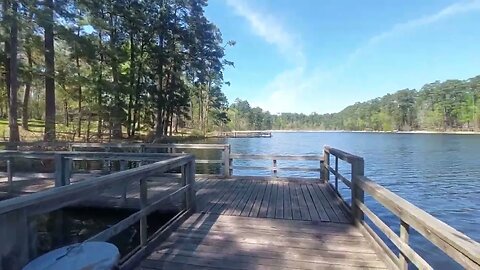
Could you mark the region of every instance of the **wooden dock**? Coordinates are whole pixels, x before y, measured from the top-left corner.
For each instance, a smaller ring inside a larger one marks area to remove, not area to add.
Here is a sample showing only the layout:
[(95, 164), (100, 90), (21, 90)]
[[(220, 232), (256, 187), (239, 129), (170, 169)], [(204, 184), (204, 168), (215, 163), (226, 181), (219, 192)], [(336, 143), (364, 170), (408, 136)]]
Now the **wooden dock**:
[[(92, 235), (87, 241), (107, 241), (135, 224), (139, 224), (140, 244), (127, 254), (123, 254), (119, 264), (119, 269), (366, 269), (408, 269), (412, 266), (422, 269), (433, 269), (430, 262), (413, 247), (416, 243), (409, 240), (412, 229), (462, 267), (468, 269), (480, 269), (480, 244), (422, 210), (365, 176), (363, 158), (325, 146), (323, 156), (305, 155), (289, 156), (283, 155), (231, 154), (229, 145), (150, 145), (150, 149), (167, 148), (169, 153), (148, 153), (144, 144), (136, 145), (114, 145), (116, 152), (0, 152), (0, 159), (7, 162), (6, 181), (0, 184), (0, 191), (14, 197), (0, 202), (0, 269), (19, 269), (36, 256), (34, 247), (37, 237), (35, 217), (66, 207), (89, 204), (89, 206), (131, 208), (134, 213), (96, 235)], [(22, 172), (15, 172), (12, 164), (22, 158), (54, 161), (55, 173), (43, 180), (34, 177), (24, 182), (17, 181)], [(374, 213), (369, 202), (364, 201), (366, 195), (399, 219), (397, 233)], [(178, 213), (155, 232), (150, 232), (147, 215), (166, 209)], [(179, 148), (221, 150), (221, 160), (197, 160), (191, 154), (175, 154)], [(103, 161), (102, 175), (83, 175), (73, 171), (75, 162), (89, 161)], [(198, 163), (221, 165), (222, 169), (220, 175), (201, 175), (195, 171)], [(235, 175), (235, 171), (271, 171), (270, 176)], [(311, 178), (292, 178), (280, 176), (285, 171), (303, 172)], [(339, 185), (345, 185), (351, 192), (347, 201), (339, 195)], [(339, 170), (340, 161), (350, 167), (348, 177)], [(94, 147), (102, 149), (102, 145), (87, 145), (88, 150)], [(263, 166), (255, 165), (252, 161), (263, 160)], [(265, 166), (265, 160), (269, 160), (271, 166)], [(306, 167), (307, 161), (314, 165)]]
[(140, 264), (139, 269), (366, 269), (387, 269), (385, 264), (358, 229), (351, 224), (351, 215), (341, 199), (326, 183), (301, 181), (292, 182), (280, 181), (267, 181), (236, 178), (234, 179), (207, 179), (199, 182), (197, 194), (197, 212), (184, 222)]

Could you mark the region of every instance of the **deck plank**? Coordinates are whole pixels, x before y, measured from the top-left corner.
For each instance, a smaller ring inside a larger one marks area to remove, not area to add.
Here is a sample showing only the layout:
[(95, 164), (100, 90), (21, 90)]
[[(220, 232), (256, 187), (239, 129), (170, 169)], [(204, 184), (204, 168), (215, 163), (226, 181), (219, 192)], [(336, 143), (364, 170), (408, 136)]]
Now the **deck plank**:
[(275, 218), (283, 219), (284, 217), (284, 195), (283, 190), (284, 192), (283, 186), (283, 182), (278, 182), (277, 185), (277, 197), (275, 213)]
[(290, 191), (291, 200), (292, 204), (292, 218), (295, 220), (301, 220), (301, 214), (299, 206), (299, 202), (298, 197), (296, 192), (296, 188), (294, 183), (288, 183)]
[[(181, 225), (167, 240), (162, 243), (140, 264), (139, 269), (310, 269), (387, 269), (384, 263), (370, 246), (361, 233), (352, 225), (338, 223), (276, 219), (230, 216), (210, 214), (194, 214)], [(261, 186), (267, 188), (267, 182)]]
[(269, 204), (270, 199), (272, 190), (273, 184), (272, 182), (267, 182), (267, 186), (264, 195), (259, 212), (258, 217), (262, 218), (266, 218), (267, 216)]
[(331, 221), (326, 211), (324, 206), (317, 196), (314, 190), (314, 185), (310, 184), (308, 186), (307, 184), (307, 189), (313, 202), (313, 206), (316, 208), (316, 212), (317, 211), (321, 221)]
[(268, 184), (267, 182), (262, 182), (260, 185), (260, 189), (258, 194), (256, 198), (255, 197), (255, 201), (249, 214), (249, 217), (258, 217), (260, 210), (260, 209)]
[(312, 185), (314, 193), (319, 200), (321, 205), (322, 205), (325, 210), (327, 215), (332, 222), (340, 222), (340, 219), (334, 211), (331, 206), (328, 202), (322, 191), (320, 190), (320, 186), (316, 184)]
[(272, 188), (269, 203), (268, 205), (267, 218), (274, 218), (276, 213), (275, 209), (276, 207), (276, 202), (278, 187), (278, 182), (274, 181), (272, 181)]
[(255, 181), (255, 186), (253, 190), (251, 195), (246, 203), (245, 207), (244, 208), (240, 214), (240, 216), (249, 216), (250, 212), (251, 212), (255, 201), (257, 197), (258, 197), (262, 187), (262, 183), (257, 181), (256, 183)]
[(301, 184), (296, 184), (295, 187), (297, 195), (298, 200), (299, 202), (299, 206), (301, 214), (301, 219), (304, 220), (312, 220), (310, 216), (306, 202), (301, 188)]
[(291, 196), (289, 187), (289, 183), (283, 183), (284, 195), (284, 218), (287, 219), (292, 219), (292, 207)]

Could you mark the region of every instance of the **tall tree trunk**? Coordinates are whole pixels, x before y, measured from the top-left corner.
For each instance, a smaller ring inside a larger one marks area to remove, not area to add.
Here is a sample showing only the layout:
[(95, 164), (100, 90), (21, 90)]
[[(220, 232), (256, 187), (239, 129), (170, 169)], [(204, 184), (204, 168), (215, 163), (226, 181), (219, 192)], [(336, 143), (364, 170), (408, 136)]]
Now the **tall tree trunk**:
[[(28, 71), (26, 75), (25, 88), (23, 100), (22, 113), (22, 127), (26, 130), (30, 129), (29, 128), (28, 124), (29, 120), (29, 106), (31, 91), (31, 87), (33, 80), (33, 64), (32, 49), (33, 45), (32, 42), (33, 30), (29, 30), (28, 35), (27, 33), (25, 51), (27, 57)], [(33, 25), (33, 13), (30, 13), (28, 22)]]
[(113, 139), (122, 139), (122, 107), (120, 98), (119, 77), (119, 71), (116, 48), (117, 50), (117, 39), (116, 18), (114, 14), (110, 14), (110, 25), (111, 29), (110, 34), (110, 43), (111, 61), (111, 65), (113, 81), (114, 102), (115, 106), (113, 110), (113, 114), (110, 118), (112, 122), (111, 128), (112, 134)]
[(28, 79), (25, 83), (25, 88), (23, 100), (22, 115), (22, 127), (26, 130), (30, 129), (29, 128), (28, 124), (29, 120), (29, 103), (31, 88), (31, 81), (28, 81)]
[(11, 6), (11, 20), (10, 43), (10, 86), (9, 97), (10, 95), (9, 104), (9, 121), (10, 133), (9, 142), (17, 142), (20, 140), (19, 136), (19, 132), (17, 118), (17, 110), (18, 106), (17, 102), (18, 82), (18, 60), (17, 56), (18, 50), (18, 29), (17, 14), (18, 2), (14, 0)]
[(134, 128), (132, 125), (133, 103), (134, 96), (133, 93), (135, 90), (135, 68), (136, 70), (135, 55), (134, 36), (133, 31), (131, 32), (130, 33), (130, 84), (129, 99), (128, 103), (127, 122), (127, 133), (128, 137), (132, 137), (133, 135), (132, 131)]
[(102, 31), (99, 31), (98, 35), (99, 39), (100, 62), (99, 67), (99, 71), (97, 85), (97, 99), (98, 111), (97, 136), (99, 141), (103, 140), (102, 139), (103, 133), (102, 124), (103, 126), (103, 112), (102, 108), (103, 104), (102, 89), (100, 86), (103, 82), (103, 69), (104, 57), (102, 39)]
[[(82, 84), (80, 80), (81, 76), (80, 65), (79, 54), (77, 41), (76, 40), (75, 42), (75, 49), (76, 51), (75, 56), (77, 72), (77, 80), (78, 86), (77, 84), (78, 90), (77, 88), (78, 96), (78, 118), (77, 129), (77, 133), (79, 137), (81, 136), (82, 128)], [(80, 38), (80, 27), (78, 27), (77, 32), (77, 40)]]
[(55, 122), (56, 122), (55, 117), (56, 112), (55, 103), (55, 82), (54, 75), (55, 71), (54, 52), (54, 37), (53, 22), (54, 24), (53, 15), (54, 11), (53, 6), (53, 0), (45, 0), (45, 12), (47, 15), (47, 17), (44, 28), (44, 34), (45, 42), (44, 40), (45, 50), (45, 69), (46, 67), (45, 76), (45, 124), (44, 141), (54, 141), (56, 137)]

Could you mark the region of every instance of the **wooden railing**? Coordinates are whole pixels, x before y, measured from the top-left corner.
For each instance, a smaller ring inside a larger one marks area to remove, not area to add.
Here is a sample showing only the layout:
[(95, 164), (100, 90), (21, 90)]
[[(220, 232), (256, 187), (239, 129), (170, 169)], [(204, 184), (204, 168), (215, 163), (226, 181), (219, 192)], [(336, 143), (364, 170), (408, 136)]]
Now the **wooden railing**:
[(119, 165), (117, 170), (123, 171), (129, 168), (138, 167), (145, 164), (159, 161), (171, 158), (173, 156), (179, 156), (183, 154), (149, 153), (130, 153), (82, 152), (70, 152), (66, 151), (58, 152), (40, 152), (4, 151), (0, 151), (0, 160), (6, 161), (7, 179), (10, 191), (13, 185), (13, 179), (15, 175), (14, 165), (15, 161), (19, 161), (22, 159), (38, 159), (43, 161), (50, 160), (54, 162), (54, 173), (51, 177), (55, 179), (55, 186), (58, 187), (70, 184), (70, 179), (72, 175), (75, 162), (94, 161), (98, 161), (103, 162), (102, 174), (112, 173), (113, 169), (112, 162), (117, 161)]
[[(27, 196), (18, 197), (0, 202), (0, 234), (2, 241), (0, 248), (0, 266), (8, 265), (8, 269), (19, 269), (36, 256), (35, 252), (36, 226), (34, 216), (51, 212), (87, 199), (104, 190), (120, 185), (135, 182), (139, 183), (140, 209), (136, 212), (105, 230), (91, 237), (86, 241), (106, 241), (136, 223), (140, 222), (140, 245), (121, 259), (120, 269), (132, 269), (142, 257), (149, 253), (156, 244), (163, 239), (179, 224), (195, 211), (195, 161), (193, 155), (181, 155), (136, 168), (82, 181), (73, 185), (64, 186), (40, 192)], [(181, 183), (180, 188), (152, 202), (148, 201), (148, 186), (146, 181), (148, 177), (171, 170), (176, 168), (181, 168)], [(175, 196), (182, 196), (183, 206), (180, 212), (152, 235), (147, 236), (147, 216), (160, 208), (163, 203)]]
[(202, 150), (221, 151), (221, 159), (196, 159), (196, 164), (218, 164), (222, 170), (221, 174), (228, 177), (229, 173), (228, 163), (230, 152), (230, 144), (160, 144), (138, 143), (79, 143), (57, 142), (21, 142), (13, 144), (6, 142), (0, 142), (0, 146), (8, 146), (18, 148), (21, 150), (26, 150), (23, 148), (39, 150), (50, 150), (71, 151), (76, 152), (80, 151), (95, 152), (111, 152), (118, 153), (122, 152), (137, 153), (155, 153), (162, 150), (165, 153), (181, 153), (190, 152), (198, 150)]
[[(266, 171), (270, 171), (272, 177), (277, 177), (279, 171), (289, 171), (312, 172), (318, 172), (320, 177), (321, 170), (323, 161), (323, 157), (315, 155), (261, 155), (231, 154), (229, 161), (230, 176), (234, 174), (234, 170), (249, 170)], [(279, 161), (318, 161), (318, 167), (293, 167), (279, 166)], [(272, 166), (244, 166), (233, 165), (234, 160), (268, 160), (272, 162)]]
[(84, 150), (91, 151), (100, 150), (103, 152), (134, 151), (133, 152), (145, 153), (154, 152), (160, 150), (164, 150), (168, 153), (185, 153), (185, 150), (204, 150), (221, 151), (222, 159), (196, 159), (196, 164), (218, 164), (223, 167), (223, 175), (228, 177), (229, 168), (227, 163), (230, 153), (230, 144), (164, 144), (130, 143), (126, 144), (118, 143), (73, 143), (68, 146), (71, 151), (80, 151)]
[[(382, 186), (364, 176), (364, 158), (327, 146), (324, 150), (325, 163), (322, 169), (326, 172), (323, 179), (328, 183), (330, 172), (335, 176), (334, 187), (338, 191), (339, 178), (351, 191), (351, 209), (355, 224), (361, 229), (363, 233), (375, 243), (379, 253), (384, 255), (391, 268), (407, 269), (411, 263), (420, 269), (433, 269), (426, 260), (413, 249), (409, 240), (410, 228), (414, 229), (421, 235), (466, 269), (480, 269), (480, 244), (419, 208)], [(364, 192), (400, 219), (399, 235), (380, 219), (364, 202)], [(364, 219), (365, 215), (400, 251), (397, 256)], [(351, 165), (351, 179), (345, 178), (338, 170), (339, 159)], [(335, 159), (335, 167), (331, 168), (330, 161), (333, 155)]]

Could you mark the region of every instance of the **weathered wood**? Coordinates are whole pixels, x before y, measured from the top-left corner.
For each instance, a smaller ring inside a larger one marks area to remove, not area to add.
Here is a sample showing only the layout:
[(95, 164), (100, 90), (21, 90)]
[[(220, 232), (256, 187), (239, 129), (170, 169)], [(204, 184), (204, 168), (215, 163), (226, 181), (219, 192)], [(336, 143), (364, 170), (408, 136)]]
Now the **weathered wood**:
[[(140, 209), (143, 210), (146, 208), (148, 201), (148, 189), (145, 177), (144, 179), (140, 179), (139, 187), (140, 191)], [(148, 229), (147, 222), (147, 217), (146, 215), (142, 215), (140, 219), (140, 244), (142, 247), (146, 246), (147, 242), (147, 227)]]
[(25, 208), (30, 215), (43, 213), (55, 210), (65, 206), (75, 204), (77, 201), (85, 199), (96, 194), (100, 191), (115, 184), (130, 182), (142, 177), (147, 177), (176, 168), (189, 161), (193, 161), (194, 157), (190, 155), (186, 155), (177, 157), (121, 172), (117, 173), (84, 180), (73, 185), (64, 186), (29, 195), (30, 196), (19, 197), (0, 202), (0, 214), (2, 214), (16, 209)]
[[(406, 243), (389, 227), (359, 200), (357, 200), (356, 204), (363, 213), (367, 215), (367, 216), (372, 222), (378, 228), (389, 238), (389, 240), (397, 246), (401, 252), (402, 255), (406, 257), (412, 262), (420, 269), (433, 269), (425, 260)], [(397, 266), (402, 267), (400, 260), (396, 260), (400, 263)]]
[[(401, 219), (400, 224), (400, 237), (401, 241), (407, 245), (409, 244), (409, 225), (403, 221)], [(407, 256), (401, 252), (399, 254), (399, 268), (402, 269), (407, 270), (409, 261)]]
[[(175, 269), (192, 269), (200, 267), (213, 267), (217, 269), (280, 269), (284, 268), (301, 269), (338, 269), (343, 268), (354, 269), (369, 268), (382, 269), (386, 268), (358, 231), (355, 231), (355, 238), (343, 237), (340, 233), (338, 237), (328, 234), (330, 228), (337, 228), (339, 232), (344, 232), (344, 228), (354, 231), (354, 227), (350, 225), (335, 227), (330, 223), (320, 223), (275, 219), (264, 219), (216, 215), (203, 215), (194, 214), (174, 233), (147, 258), (139, 267), (150, 267), (164, 267), (166, 262), (175, 262)], [(303, 234), (304, 228), (308, 228), (309, 234)], [(269, 233), (266, 225), (275, 230)]]
[(12, 163), (13, 163), (11, 158), (8, 158), (6, 162), (7, 162), (7, 177), (8, 187), (9, 185), (8, 191), (9, 193), (13, 191), (13, 172)]
[(363, 159), (362, 157), (354, 155), (338, 149), (332, 148), (329, 146), (325, 146), (324, 148), (324, 152), (331, 154), (339, 158), (340, 159), (349, 163), (353, 163), (354, 161), (359, 159)]
[(360, 177), (364, 176), (364, 162), (363, 158), (356, 158), (348, 157), (351, 162), (351, 172), (352, 176), (351, 183), (351, 207), (354, 224), (355, 222), (358, 226), (358, 221), (363, 220), (363, 212), (358, 209), (357, 201), (364, 203), (364, 193), (363, 189), (359, 187), (357, 183), (359, 178)]
[(224, 148), (222, 153), (223, 157), (223, 172), (225, 177), (229, 177), (231, 176), (230, 171), (230, 160), (231, 150), (230, 145), (226, 145)]
[(323, 168), (322, 166), (323, 175), (322, 179), (324, 183), (328, 183), (330, 179), (330, 176), (328, 168), (330, 167), (330, 153), (325, 146), (324, 150), (323, 163), (322, 162)]
[(394, 193), (365, 177), (359, 177), (357, 182), (360, 188), (361, 188), (394, 214), (418, 232), (448, 255), (453, 259), (466, 268), (476, 268), (480, 267), (480, 244), (422, 210), (402, 198)]
[(311, 160), (316, 161), (321, 160), (324, 158), (322, 156), (312, 155), (264, 155), (236, 154), (232, 154), (229, 156), (233, 159), (246, 160), (296, 160)]

